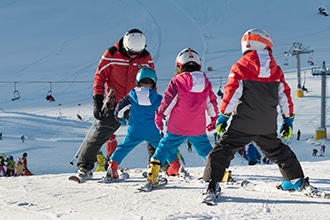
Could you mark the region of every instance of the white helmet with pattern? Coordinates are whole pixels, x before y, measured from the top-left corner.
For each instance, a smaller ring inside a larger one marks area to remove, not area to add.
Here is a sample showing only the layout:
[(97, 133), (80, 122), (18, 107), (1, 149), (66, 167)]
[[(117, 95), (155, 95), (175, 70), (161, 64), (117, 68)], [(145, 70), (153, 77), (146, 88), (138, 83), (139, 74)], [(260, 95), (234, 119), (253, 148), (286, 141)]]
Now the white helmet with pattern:
[(244, 33), (241, 40), (241, 44), (242, 54), (244, 54), (248, 51), (255, 50), (268, 50), (273, 48), (273, 44), (271, 36), (265, 31), (261, 29), (258, 29), (254, 28), (249, 30)]
[(138, 29), (131, 29), (124, 35), (123, 40), (123, 46), (128, 53), (135, 54), (141, 53), (145, 48), (146, 46), (146, 39), (143, 33), (143, 32)]
[(176, 58), (176, 66), (180, 71), (182, 68), (182, 66), (190, 62), (194, 62), (195, 63), (201, 68), (201, 59), (198, 53), (190, 48), (186, 48), (179, 52), (179, 53)]

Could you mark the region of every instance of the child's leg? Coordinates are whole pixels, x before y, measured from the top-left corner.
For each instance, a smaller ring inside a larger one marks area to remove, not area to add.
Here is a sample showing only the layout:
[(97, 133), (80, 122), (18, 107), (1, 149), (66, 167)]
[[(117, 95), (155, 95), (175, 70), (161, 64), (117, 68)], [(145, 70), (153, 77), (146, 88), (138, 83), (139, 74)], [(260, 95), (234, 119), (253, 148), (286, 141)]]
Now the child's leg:
[(216, 182), (221, 182), (225, 173), (225, 169), (229, 167), (231, 161), (234, 157), (234, 155), (238, 150), (242, 148), (253, 140), (254, 135), (250, 135), (238, 132), (232, 129), (228, 129), (228, 130), (223, 136), (221, 140), (217, 142), (214, 147), (207, 156), (206, 163), (204, 171), (203, 178), (208, 183), (211, 179)]
[(188, 139), (191, 142), (197, 153), (199, 155), (205, 159), (206, 159), (206, 157), (212, 149), (212, 147), (208, 138), (206, 134), (202, 134), (204, 135), (194, 136), (189, 136)]
[(286, 180), (290, 180), (304, 177), (303, 171), (301, 166), (294, 152), (285, 144), (274, 134), (270, 134), (268, 135), (258, 135), (255, 141), (261, 150), (265, 155), (268, 158), (279, 166), (279, 169), (285, 181)]
[(112, 160), (119, 164), (122, 162), (122, 161), (128, 154), (130, 152), (139, 144), (143, 141), (142, 139), (134, 138), (132, 138), (128, 135), (126, 135), (125, 139), (118, 145), (116, 149), (113, 153), (110, 158), (110, 160)]
[(169, 162), (171, 162), (177, 158), (177, 150), (180, 145), (184, 142), (186, 138), (185, 136), (177, 135), (173, 134), (169, 132), (166, 132), (165, 137), (161, 139), (157, 148), (153, 156), (153, 158), (157, 159), (161, 161), (162, 165), (164, 164), (166, 160)]

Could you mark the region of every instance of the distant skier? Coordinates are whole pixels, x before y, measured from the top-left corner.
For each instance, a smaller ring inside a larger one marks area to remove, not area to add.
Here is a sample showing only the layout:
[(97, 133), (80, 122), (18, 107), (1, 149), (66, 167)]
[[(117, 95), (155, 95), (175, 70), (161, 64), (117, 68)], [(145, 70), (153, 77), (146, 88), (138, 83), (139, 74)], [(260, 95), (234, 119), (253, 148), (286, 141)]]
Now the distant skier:
[(325, 9), (324, 7), (319, 7), (319, 9), (318, 9), (320, 14), (326, 16), (330, 15), (329, 14)]
[(22, 162), (22, 158), (18, 158), (18, 159), (15, 165), (15, 174), (14, 172), (13, 176), (23, 176), (24, 168), (24, 166)]
[(6, 165), (7, 167), (6, 172), (6, 176), (8, 176), (9, 177), (14, 175), (15, 171), (15, 167), (16, 163), (13, 158), (13, 156), (9, 155), (6, 160)]
[(322, 143), (320, 150), (320, 156), (323, 156), (325, 152), (326, 146), (323, 144)]
[(22, 157), (22, 161), (24, 168), (24, 170), (23, 175), (26, 176), (32, 175), (32, 174), (28, 168), (27, 166), (28, 162), (27, 164), (27, 158), (28, 154), (26, 153), (27, 152), (23, 153)]
[(248, 145), (246, 157), (248, 158), (248, 165), (254, 165), (261, 162), (260, 161), (261, 156), (258, 150), (254, 144), (252, 143), (251, 143)]
[(95, 172), (98, 172), (105, 171), (106, 158), (103, 154), (102, 151), (98, 151), (100, 152), (97, 155), (97, 159), (96, 164), (97, 162), (97, 168), (96, 166)]
[(317, 156), (318, 150), (314, 148), (313, 151), (312, 156)]
[(5, 176), (6, 174), (4, 167), (5, 165), (5, 161), (6, 157), (5, 154), (1, 154), (3, 155), (0, 155), (0, 171), (2, 174), (2, 176)]
[(298, 129), (297, 134), (297, 140), (300, 140), (301, 133), (300, 129)]
[(22, 134), (21, 138), (22, 144), (25, 140), (25, 136), (23, 135)]

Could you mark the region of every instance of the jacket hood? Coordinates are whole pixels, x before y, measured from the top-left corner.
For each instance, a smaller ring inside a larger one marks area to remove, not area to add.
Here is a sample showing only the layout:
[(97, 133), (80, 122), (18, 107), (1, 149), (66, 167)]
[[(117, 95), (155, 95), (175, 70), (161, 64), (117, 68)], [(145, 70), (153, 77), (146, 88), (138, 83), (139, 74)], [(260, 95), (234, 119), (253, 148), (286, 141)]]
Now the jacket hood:
[(150, 106), (154, 104), (157, 100), (158, 99), (158, 95), (156, 91), (152, 89), (144, 87), (135, 87), (131, 92), (131, 102), (135, 102), (143, 106)]

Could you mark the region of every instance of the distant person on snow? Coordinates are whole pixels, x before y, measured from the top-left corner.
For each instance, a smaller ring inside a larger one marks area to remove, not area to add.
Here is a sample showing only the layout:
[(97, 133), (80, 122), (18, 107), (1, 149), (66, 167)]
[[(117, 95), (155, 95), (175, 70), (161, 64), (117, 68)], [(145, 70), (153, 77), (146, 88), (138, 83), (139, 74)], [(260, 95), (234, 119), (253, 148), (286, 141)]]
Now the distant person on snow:
[[(129, 111), (130, 119), (128, 122), (128, 126), (127, 133), (124, 139), (117, 147), (110, 157), (110, 162), (106, 178), (108, 180), (114, 179), (118, 178), (118, 166), (127, 155), (130, 152), (138, 145), (142, 142), (145, 141), (149, 142), (152, 146), (157, 146), (162, 137), (159, 130), (157, 128), (154, 120), (156, 111), (159, 106), (162, 99), (162, 96), (157, 93), (155, 89), (156, 87), (157, 78), (154, 70), (148, 67), (144, 67), (138, 71), (136, 78), (136, 87), (129, 92), (125, 97), (120, 100), (115, 110), (115, 116), (117, 120), (122, 121), (126, 112)], [(180, 164), (176, 152), (171, 154), (170, 160), (179, 163), (177, 167), (177, 175), (180, 167)], [(170, 167), (174, 165), (171, 163)]]
[[(135, 80), (138, 70), (143, 67), (148, 66), (154, 69), (154, 63), (151, 55), (146, 49), (146, 38), (142, 31), (135, 29), (130, 29), (122, 38), (111, 47), (105, 51), (98, 65), (94, 78), (94, 106), (93, 110), (94, 116), (99, 121), (96, 129), (84, 148), (81, 151), (79, 160), (77, 164), (78, 168), (77, 172), (80, 177), (91, 178), (92, 174), (91, 170), (93, 169), (96, 160), (96, 156), (100, 150), (102, 146), (116, 130), (120, 127), (120, 123), (114, 118), (114, 110), (117, 102), (127, 94), (127, 92), (134, 88), (136, 84)], [(109, 102), (106, 110), (102, 111), (104, 95), (107, 95), (111, 88), (114, 88), (114, 98)]]
[(22, 134), (21, 138), (22, 144), (25, 140), (25, 136), (23, 135)]
[[(220, 107), (220, 114), (217, 121), (217, 129), (218, 133), (224, 133), (221, 140), (217, 143), (208, 156), (204, 171), (203, 178), (209, 185), (206, 193), (213, 195), (219, 189), (218, 182), (221, 182), (225, 169), (229, 167), (236, 151), (253, 141), (256, 143), (265, 156), (278, 165), (284, 180), (280, 187), (284, 190), (301, 190), (308, 185), (308, 178), (304, 178), (304, 174), (302, 168), (293, 151), (277, 137), (277, 106), (279, 106), (283, 117), (283, 121), (280, 131), (282, 138), (290, 138), (292, 134), (293, 120), (294, 120), (293, 105), (289, 86), (284, 79), (284, 75), (281, 69), (276, 63), (272, 53), (273, 44), (271, 36), (263, 30), (254, 28), (247, 31), (243, 34), (241, 41), (242, 52), (243, 56), (231, 68), (227, 83), (225, 87), (225, 92)], [(227, 131), (227, 120), (232, 117), (231, 123)]]
[(6, 160), (6, 165), (7, 167), (6, 172), (6, 176), (8, 176), (9, 177), (14, 175), (15, 171), (15, 167), (16, 163), (13, 158), (14, 157), (10, 155)]
[(301, 133), (300, 129), (298, 129), (297, 134), (297, 140), (300, 140)]
[(97, 159), (96, 164), (97, 162), (97, 168), (96, 166), (95, 172), (101, 172), (106, 170), (105, 167), (106, 162), (106, 158), (103, 154), (102, 151), (98, 151), (100, 152), (97, 155)]
[[(160, 168), (166, 161), (172, 162), (168, 155), (177, 152), (179, 146), (187, 140), (189, 140), (196, 151), (204, 160), (212, 148), (212, 147), (206, 134), (206, 130), (211, 131), (215, 129), (215, 125), (218, 113), (217, 106), (217, 98), (212, 89), (212, 85), (205, 73), (201, 71), (201, 59), (198, 53), (190, 48), (184, 48), (178, 55), (176, 59), (176, 73), (169, 83), (165, 91), (161, 104), (157, 110), (155, 119), (156, 125), (160, 131), (163, 131), (164, 125), (163, 119), (167, 117), (167, 130), (150, 161), (147, 179), (147, 184), (156, 185), (159, 183), (158, 176)], [(206, 113), (210, 116), (212, 122), (206, 125)]]
[(320, 150), (320, 156), (323, 156), (325, 152), (326, 146), (323, 144), (322, 143)]
[(5, 158), (6, 158), (5, 154), (1, 154), (3, 155), (0, 155), (0, 171), (2, 174), (2, 176), (5, 176), (6, 174), (4, 167), (5, 165)]
[(13, 176), (23, 176), (24, 168), (24, 166), (22, 162), (22, 158), (18, 158), (18, 159), (15, 165), (15, 174), (14, 172)]
[(318, 150), (314, 148), (313, 151), (312, 156), (317, 156)]
[(260, 161), (261, 156), (258, 150), (254, 144), (252, 143), (251, 143), (248, 145), (246, 157), (248, 158), (248, 165), (254, 165), (261, 162)]
[(22, 161), (24, 168), (24, 170), (23, 175), (28, 176), (28, 175), (32, 175), (32, 174), (28, 168), (27, 165), (27, 158), (28, 154), (26, 152), (24, 153), (23, 153), (22, 157)]

